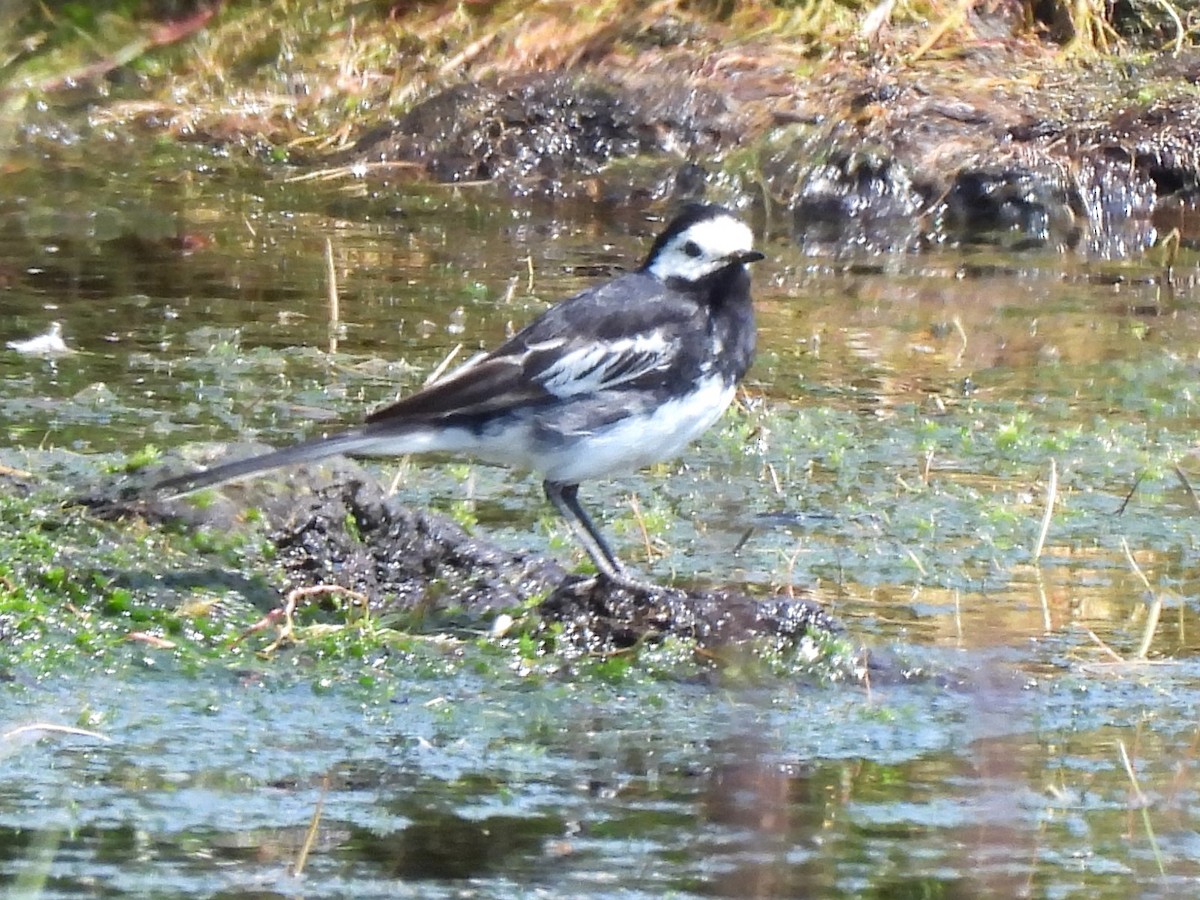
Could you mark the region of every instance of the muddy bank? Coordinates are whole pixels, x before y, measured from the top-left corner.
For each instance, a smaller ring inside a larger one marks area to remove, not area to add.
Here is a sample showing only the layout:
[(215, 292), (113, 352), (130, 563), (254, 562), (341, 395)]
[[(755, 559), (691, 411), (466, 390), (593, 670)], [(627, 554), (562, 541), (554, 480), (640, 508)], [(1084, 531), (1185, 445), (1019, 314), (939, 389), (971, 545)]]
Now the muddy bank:
[(210, 530), (220, 534), (260, 534), (272, 546), (268, 567), (282, 594), (299, 589), (337, 587), (364, 597), (373, 614), (401, 617), (415, 629), (453, 626), (487, 627), (499, 614), (537, 602), (537, 612), (548, 623), (558, 623), (562, 640), (584, 652), (610, 652), (668, 636), (686, 638), (711, 651), (759, 637), (797, 641), (805, 637), (840, 633), (841, 626), (810, 600), (776, 597), (759, 600), (734, 589), (668, 588), (653, 592), (631, 592), (597, 579), (568, 574), (559, 563), (535, 553), (505, 550), (482, 534), (473, 535), (442, 514), (409, 506), (387, 492), (367, 470), (346, 459), (232, 485), (191, 498), (161, 499), (141, 489), (163, 475), (141, 476), (76, 499), (105, 519), (143, 519), (161, 525)]
[[(272, 6), (261, 21), (201, 14), (149, 32), (142, 52), (178, 43), (181, 75), (144, 75), (116, 51), (101, 61), (35, 80), (64, 112), (33, 103), (17, 86), (0, 87), (0, 152), (22, 143), (38, 152), (133, 126), (302, 168), (301, 179), (329, 169), (347, 178), (422, 179), (455, 184), (497, 183), (519, 196), (576, 197), (633, 206), (705, 195), (759, 210), (774, 231), (790, 233), (807, 251), (842, 255), (916, 251), (942, 245), (986, 244), (1116, 258), (1136, 256), (1177, 227), (1184, 245), (1200, 244), (1200, 118), (1195, 100), (1200, 60), (1173, 6), (1122, 4), (1102, 12), (1074, 4), (996, 5), (945, 12), (877, 7), (797, 14), (789, 3), (721, 5), (616, 5), (582, 18), (566, 9), (479, 4), (390, 8), (385, 16), (335, 4), (311, 19)], [(208, 66), (195, 65), (193, 42), (213, 54)], [(35, 52), (19, 64), (45, 76)]]
[(1187, 244), (1198, 242), (1197, 187), (1200, 182), (1200, 115), (1192, 98), (1200, 72), (1200, 54), (1143, 64), (1044, 73), (1035, 59), (993, 54), (955, 64), (884, 68), (844, 65), (807, 80), (784, 78), (768, 58), (735, 75), (712, 73), (698, 61), (666, 71), (623, 71), (602, 65), (568, 72), (518, 74), (449, 87), (358, 139), (352, 149), (315, 162), (364, 174), (383, 171), (453, 183), (499, 182), (519, 196), (584, 197), (610, 204), (636, 205), (709, 196), (761, 210), (774, 229), (789, 232), (807, 251), (833, 254), (907, 252), (942, 245), (994, 244), (1008, 249), (1046, 249), (1106, 258), (1134, 257), (1176, 226)]

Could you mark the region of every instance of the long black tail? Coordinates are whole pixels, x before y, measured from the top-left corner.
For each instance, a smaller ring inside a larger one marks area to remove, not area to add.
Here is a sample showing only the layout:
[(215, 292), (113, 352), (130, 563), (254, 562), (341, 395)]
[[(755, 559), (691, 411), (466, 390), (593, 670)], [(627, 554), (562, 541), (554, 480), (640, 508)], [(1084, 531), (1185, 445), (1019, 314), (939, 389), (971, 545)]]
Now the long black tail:
[(372, 447), (378, 443), (378, 438), (365, 435), (360, 428), (345, 431), (307, 441), (267, 453), (221, 464), (199, 471), (168, 478), (150, 485), (146, 490), (150, 492), (178, 496), (204, 488), (255, 475), (284, 466), (315, 461), (341, 454), (369, 454)]

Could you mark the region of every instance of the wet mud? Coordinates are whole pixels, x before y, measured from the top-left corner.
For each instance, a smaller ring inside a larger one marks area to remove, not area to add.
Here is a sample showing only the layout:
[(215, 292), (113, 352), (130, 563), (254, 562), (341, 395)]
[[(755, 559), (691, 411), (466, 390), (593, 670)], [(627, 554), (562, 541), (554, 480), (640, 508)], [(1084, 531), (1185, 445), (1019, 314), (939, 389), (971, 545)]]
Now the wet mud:
[(618, 587), (600, 578), (568, 574), (559, 563), (533, 552), (508, 550), (480, 535), (472, 535), (447, 516), (405, 504), (392, 495), (364, 468), (346, 459), (204, 492), (200, 503), (194, 498), (161, 498), (145, 488), (166, 473), (159, 469), (74, 499), (105, 520), (139, 518), (156, 524), (229, 533), (259, 531), (271, 544), (270, 576), (283, 593), (298, 589), (336, 587), (363, 595), (373, 613), (402, 616), (417, 628), (423, 622), (436, 628), (455, 621), (477, 625), (532, 602), (545, 621), (561, 623), (563, 639), (581, 650), (604, 653), (671, 636), (693, 640), (699, 647), (718, 648), (759, 637), (799, 640), (808, 635), (840, 633), (842, 627), (813, 602), (799, 598), (756, 598), (734, 588), (669, 587), (643, 592)]
[[(319, 162), (324, 165), (400, 166), (416, 176), (451, 183), (493, 181), (522, 196), (579, 197), (626, 205), (723, 193), (722, 200), (754, 206), (811, 251), (838, 254), (912, 251), (948, 244), (989, 244), (1011, 249), (1051, 249), (1107, 258), (1129, 257), (1144, 250), (1196, 205), (1200, 180), (1200, 114), (1190, 98), (1200, 70), (1200, 56), (1121, 71), (1045, 74), (1032, 59), (979, 58), (937, 68), (880, 69), (851, 64), (808, 81), (783, 79), (766, 61), (734, 80), (656, 71), (630, 74), (599, 66), (568, 73), (525, 73), (452, 86), (360, 137), (350, 150)], [(1141, 97), (1136, 88), (1152, 76), (1158, 89), (1154, 97)], [(1185, 244), (1198, 237), (1184, 224)], [(623, 158), (641, 165), (608, 165)]]

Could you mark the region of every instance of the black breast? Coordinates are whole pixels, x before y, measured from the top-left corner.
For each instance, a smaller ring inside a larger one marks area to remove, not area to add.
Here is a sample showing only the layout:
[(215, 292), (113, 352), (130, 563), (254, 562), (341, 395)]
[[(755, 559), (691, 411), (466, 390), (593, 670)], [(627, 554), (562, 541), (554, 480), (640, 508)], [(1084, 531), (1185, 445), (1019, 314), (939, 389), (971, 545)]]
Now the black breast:
[(710, 312), (709, 330), (713, 345), (721, 350), (713, 363), (714, 369), (735, 380), (741, 380), (753, 361), (756, 343), (756, 332), (750, 288), (750, 276), (744, 265), (736, 264), (712, 275), (705, 302)]

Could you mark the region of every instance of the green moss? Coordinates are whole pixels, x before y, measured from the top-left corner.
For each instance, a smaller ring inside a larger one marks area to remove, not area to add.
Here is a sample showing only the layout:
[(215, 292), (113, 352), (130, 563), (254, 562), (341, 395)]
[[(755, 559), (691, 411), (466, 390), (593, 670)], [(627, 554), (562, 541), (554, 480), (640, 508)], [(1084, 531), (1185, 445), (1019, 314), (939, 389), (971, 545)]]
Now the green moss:
[(163, 455), (161, 449), (152, 444), (148, 444), (140, 449), (135, 451), (117, 465), (110, 465), (106, 467), (106, 471), (113, 474), (122, 473), (131, 473), (136, 472), (159, 461)]
[(470, 500), (457, 500), (450, 503), (446, 510), (452, 519), (465, 530), (469, 532), (473, 531), (478, 524), (478, 517), (474, 502)]

